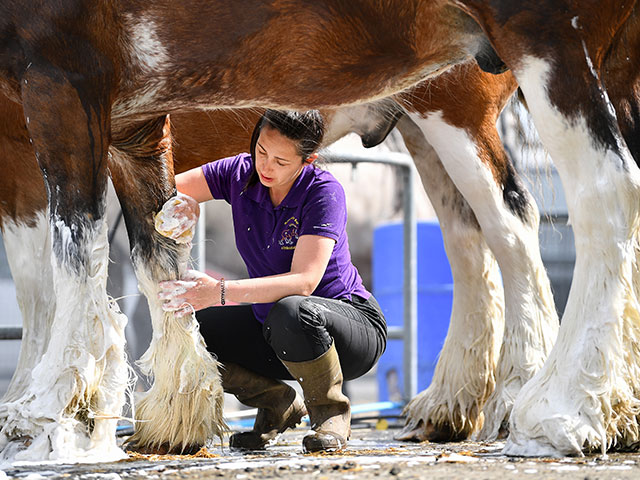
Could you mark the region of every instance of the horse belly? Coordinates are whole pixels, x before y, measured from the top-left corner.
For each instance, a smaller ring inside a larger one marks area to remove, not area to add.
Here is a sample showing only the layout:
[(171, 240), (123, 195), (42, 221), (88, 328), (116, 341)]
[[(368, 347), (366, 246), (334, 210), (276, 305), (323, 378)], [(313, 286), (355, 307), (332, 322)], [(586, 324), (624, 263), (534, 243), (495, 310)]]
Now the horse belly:
[[(125, 62), (118, 95), (114, 107), (114, 116), (150, 115), (155, 112), (224, 107), (260, 106), (282, 108), (320, 108), (347, 104), (379, 98), (409, 87), (420, 81), (470, 57), (476, 45), (479, 29), (465, 14), (441, 1), (419, 2), (414, 0), (381, 5), (370, 2), (346, 2), (327, 0), (294, 5), (258, 3), (248, 16), (246, 7), (241, 13), (233, 9), (232, 2), (217, 2), (213, 5), (199, 5), (198, 20), (177, 6), (178, 15), (158, 14), (150, 10), (123, 14), (121, 52)], [(207, 19), (206, 29), (200, 22), (201, 18)], [(187, 30), (184, 24), (191, 24), (195, 28)]]

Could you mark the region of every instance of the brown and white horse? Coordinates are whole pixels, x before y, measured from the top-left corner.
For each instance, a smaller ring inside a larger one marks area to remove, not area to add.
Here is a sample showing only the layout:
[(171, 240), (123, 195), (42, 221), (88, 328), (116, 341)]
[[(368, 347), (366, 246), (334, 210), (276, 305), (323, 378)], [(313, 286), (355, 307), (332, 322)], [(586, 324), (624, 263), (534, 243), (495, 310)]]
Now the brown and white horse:
[[(162, 179), (150, 195), (124, 206), (139, 282), (150, 300), (157, 342), (163, 342), (163, 328), (176, 322), (162, 316), (154, 297), (156, 281), (177, 276), (187, 252), (157, 237), (150, 221), (130, 225), (135, 212), (153, 212), (175, 191), (164, 168), (167, 152), (163, 145), (164, 113), (201, 108), (256, 105), (292, 108), (327, 107), (374, 99), (394, 93), (475, 57), (487, 69), (500, 70), (502, 61), (512, 70), (525, 96), (542, 139), (558, 166), (566, 191), (577, 244), (576, 271), (558, 342), (544, 367), (516, 398), (506, 452), (524, 455), (578, 453), (584, 448), (632, 445), (637, 441), (638, 305), (634, 285), (640, 172), (625, 144), (604, 88), (622, 75), (608, 70), (602, 83), (603, 62), (626, 47), (620, 36), (636, 13), (636, 2), (528, 0), (517, 3), (499, 0), (450, 0), (259, 2), (239, 6), (233, 1), (142, 2), (138, 0), (80, 2), (43, 0), (27, 6), (15, 0), (6, 0), (0, 7), (0, 88), (23, 106), (28, 132), (47, 186), (53, 259), (54, 289), (58, 306), (52, 325), (50, 342), (34, 374), (43, 382), (26, 393), (25, 417), (11, 426), (18, 433), (22, 424), (35, 425), (40, 418), (59, 420), (47, 437), (57, 451), (66, 438), (78, 438), (83, 419), (93, 427), (90, 441), (77, 443), (78, 450), (90, 450), (92, 441), (109, 448), (124, 385), (121, 356), (122, 320), (102, 297), (102, 272), (106, 263), (104, 208), (108, 148), (112, 143), (127, 155), (115, 160), (128, 172), (152, 171)], [(214, 397), (214, 381), (199, 369), (205, 380), (181, 385), (180, 394), (202, 386), (202, 404)], [(165, 434), (182, 446), (195, 440), (198, 434), (160, 430), (152, 443)], [(163, 414), (183, 411), (166, 389), (155, 397), (164, 404), (175, 403)], [(131, 174), (122, 179), (131, 193), (143, 187)], [(58, 389), (57, 401), (42, 405), (42, 393)], [(438, 123), (438, 114), (422, 119), (414, 115), (416, 124)], [(96, 394), (95, 385), (112, 387), (110, 395)], [(76, 346), (94, 344), (91, 356)], [(155, 149), (137, 148), (154, 138)], [(215, 431), (213, 417), (202, 423)], [(452, 147), (436, 144), (436, 151)]]
[[(501, 210), (515, 217), (511, 224), (504, 222), (510, 229), (497, 234), (495, 225), (491, 230), (498, 239), (519, 238), (514, 248), (504, 248), (510, 256), (502, 261), (507, 294), (507, 324), (512, 326), (505, 337), (504, 354), (497, 356), (501, 341), (503, 309), (497, 269), (474, 214), (451, 180), (438, 157), (413, 122), (405, 117), (398, 125), (414, 158), (425, 187), (440, 219), (454, 277), (454, 302), (450, 333), (431, 387), (415, 399), (407, 410), (407, 428), (401, 438), (441, 440), (465, 438), (482, 424), (480, 413), (488, 395), (493, 391), (494, 377), (497, 388), (485, 412), (485, 438), (494, 438), (509, 413), (515, 394), (541, 365), (552, 343), (556, 322), (549, 287), (537, 250), (537, 211), (533, 202), (517, 181), (506, 157), (495, 129), (496, 118), (516, 86), (510, 73), (494, 76), (481, 72), (474, 63), (453, 69), (452, 73), (419, 86), (398, 100), (408, 109), (418, 111), (424, 116), (431, 112), (443, 112), (452, 127), (468, 131), (476, 144), (479, 157), (469, 156), (468, 163), (478, 160), (492, 171), (504, 173), (485, 196), (490, 199), (497, 191), (501, 197), (484, 210), (495, 208), (489, 218), (497, 218)], [(24, 223), (25, 217), (43, 216), (46, 204), (42, 184), (37, 176), (27, 175), (28, 183), (22, 182), (21, 194), (31, 193), (32, 214), (2, 212), (12, 264), (24, 258), (22, 268), (13, 268), (21, 304), (33, 305), (33, 310), (25, 309), (25, 343), (17, 371), (5, 401), (16, 401), (28, 383), (27, 375), (41, 356), (43, 340), (49, 327), (36, 322), (51, 319), (50, 275), (39, 274), (39, 285), (29, 271), (40, 272), (42, 267), (37, 260), (46, 248), (44, 232), (27, 226), (16, 234), (9, 224)], [(172, 116), (175, 170), (178, 172), (245, 148), (257, 111), (219, 110), (208, 113), (179, 114)], [(356, 131), (369, 146), (382, 140), (394, 122), (399, 105), (386, 102), (325, 112), (329, 128), (326, 141), (331, 142), (348, 132)], [(16, 151), (19, 138), (24, 155), (31, 151), (19, 106), (0, 98), (0, 109), (3, 113), (0, 150), (15, 163), (22, 157)], [(550, 324), (524, 330), (541, 332), (547, 337), (535, 342), (514, 340), (523, 336), (517, 329), (541, 322)], [(5, 207), (21, 204), (20, 198), (7, 190), (3, 200)], [(45, 247), (35, 248), (24, 241), (31, 230)], [(465, 345), (464, 336), (473, 330), (472, 345)], [(522, 304), (514, 291), (536, 303)], [(499, 373), (493, 374), (497, 357), (501, 359)], [(515, 206), (506, 202), (511, 196), (520, 199)], [(29, 160), (28, 156), (22, 163), (23, 179)], [(537, 343), (545, 347), (539, 351), (531, 347)], [(515, 343), (519, 351), (505, 347)], [(31, 170), (38, 168), (33, 158)], [(4, 193), (4, 184), (0, 181), (0, 192)], [(533, 364), (526, 359), (537, 359)]]

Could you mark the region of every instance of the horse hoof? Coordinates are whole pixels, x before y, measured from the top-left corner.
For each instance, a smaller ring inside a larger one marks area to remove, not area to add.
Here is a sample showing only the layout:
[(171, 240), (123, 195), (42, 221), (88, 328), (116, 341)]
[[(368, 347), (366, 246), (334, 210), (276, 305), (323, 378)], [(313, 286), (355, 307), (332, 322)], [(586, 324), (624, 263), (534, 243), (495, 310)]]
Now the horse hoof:
[(420, 420), (417, 425), (413, 427), (405, 426), (398, 434), (394, 435), (394, 440), (405, 441), (421, 442), (429, 440), (426, 435), (422, 420)]
[(125, 451), (145, 455), (193, 455), (199, 451), (202, 447), (201, 445), (188, 445), (183, 447), (179, 446), (175, 446), (171, 447), (167, 442), (159, 445), (148, 445), (126, 444), (124, 447)]
[(443, 424), (437, 429), (430, 420), (424, 427), (424, 423), (421, 419), (415, 427), (410, 427), (406, 426), (401, 432), (394, 437), (394, 440), (420, 442), (428, 441), (437, 443), (454, 442), (465, 440), (468, 436), (465, 432), (458, 432), (453, 429), (451, 425), (447, 424)]

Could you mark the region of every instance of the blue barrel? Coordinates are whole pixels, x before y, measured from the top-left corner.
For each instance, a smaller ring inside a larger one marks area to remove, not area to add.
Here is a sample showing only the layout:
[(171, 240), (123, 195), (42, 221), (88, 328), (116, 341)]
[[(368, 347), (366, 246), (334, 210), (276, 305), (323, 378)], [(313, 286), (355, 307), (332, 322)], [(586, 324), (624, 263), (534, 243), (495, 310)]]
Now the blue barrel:
[[(417, 231), (418, 345), (418, 388), (420, 392), (430, 385), (436, 363), (447, 333), (451, 313), (453, 293), (453, 281), (448, 259), (445, 253), (440, 225), (436, 222), (418, 222)], [(381, 306), (389, 326), (403, 326), (403, 272), (404, 268), (403, 245), (403, 224), (398, 222), (379, 225), (374, 229), (373, 240), (372, 271), (373, 293)], [(377, 367), (379, 401), (401, 401), (403, 397), (403, 340), (389, 340), (386, 351), (379, 360)]]

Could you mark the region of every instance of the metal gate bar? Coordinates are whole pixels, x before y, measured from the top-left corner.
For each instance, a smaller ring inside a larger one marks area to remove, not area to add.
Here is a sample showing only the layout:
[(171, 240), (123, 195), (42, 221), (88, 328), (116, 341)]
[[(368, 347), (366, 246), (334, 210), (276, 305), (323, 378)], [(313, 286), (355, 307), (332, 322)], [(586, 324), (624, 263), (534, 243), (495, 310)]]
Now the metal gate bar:
[(392, 165), (401, 167), (403, 171), (403, 260), (404, 264), (403, 275), (403, 327), (390, 326), (388, 330), (388, 338), (393, 339), (403, 339), (403, 366), (404, 382), (403, 395), (406, 402), (418, 394), (417, 309), (417, 219), (415, 207), (414, 177), (415, 173), (414, 163), (410, 155), (394, 152), (370, 153), (366, 155), (338, 154), (327, 150), (320, 152), (321, 157), (330, 163), (351, 163), (354, 168), (359, 163), (375, 163)]

